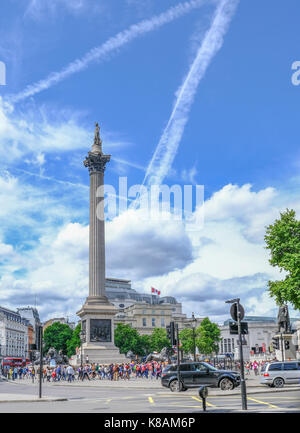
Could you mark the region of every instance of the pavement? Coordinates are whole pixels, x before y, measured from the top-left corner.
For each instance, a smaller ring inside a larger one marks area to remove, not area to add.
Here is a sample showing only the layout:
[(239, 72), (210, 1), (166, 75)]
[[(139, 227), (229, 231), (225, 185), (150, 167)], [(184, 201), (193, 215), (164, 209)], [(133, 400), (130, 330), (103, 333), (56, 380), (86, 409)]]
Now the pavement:
[[(173, 395), (187, 395), (198, 393), (197, 388), (193, 388), (181, 393), (176, 392), (172, 393), (167, 388), (163, 388), (160, 381), (155, 379), (132, 378), (131, 380), (120, 380), (116, 381), (102, 380), (97, 379), (81, 381), (76, 380), (70, 383), (65, 381), (55, 382), (50, 382), (44, 381), (42, 386), (44, 390), (66, 387), (74, 389), (83, 388), (97, 389), (101, 390), (110, 389), (112, 390), (123, 389), (145, 390), (150, 391), (159, 390), (163, 393), (169, 393)], [(251, 376), (246, 378), (247, 395), (256, 394), (277, 393), (295, 391), (300, 391), (300, 385), (286, 385), (282, 388), (271, 388), (265, 385), (259, 384), (259, 377)], [(45, 397), (40, 399), (31, 395), (24, 394), (20, 395), (11, 393), (1, 393), (1, 378), (0, 381), (0, 403), (9, 402), (65, 401), (69, 398), (53, 397)], [(239, 387), (232, 390), (224, 391), (214, 388), (209, 388), (209, 396), (225, 397), (239, 395), (241, 394), (241, 388)], [(2, 377), (2, 381), (11, 384), (12, 387), (18, 384), (37, 388), (38, 384), (38, 379), (33, 383), (31, 379), (25, 379), (9, 380)]]

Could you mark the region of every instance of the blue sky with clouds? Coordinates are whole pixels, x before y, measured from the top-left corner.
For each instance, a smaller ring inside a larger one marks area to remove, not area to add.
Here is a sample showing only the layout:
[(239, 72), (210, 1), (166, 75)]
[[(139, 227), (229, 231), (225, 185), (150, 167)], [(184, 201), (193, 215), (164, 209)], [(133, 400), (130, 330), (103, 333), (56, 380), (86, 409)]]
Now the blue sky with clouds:
[[(263, 245), (264, 227), (269, 224), (288, 206), (299, 212), (299, 176), (300, 154), (298, 141), (300, 88), (291, 84), (292, 62), (300, 59), (298, 25), (300, 6), (297, 0), (290, 0), (287, 4), (272, 1), (194, 0), (183, 2), (171, 0), (7, 0), (3, 6), (0, 18), (0, 60), (6, 64), (6, 86), (0, 86), (0, 256), (1, 260), (0, 304), (12, 307), (31, 304), (36, 295), (43, 319), (60, 314), (74, 315), (87, 294), (88, 280), (87, 254), (88, 206), (88, 173), (82, 163), (92, 143), (95, 120), (100, 122), (104, 150), (113, 156), (106, 173), (106, 182), (117, 187), (119, 176), (128, 176), (128, 186), (144, 182), (149, 185), (156, 180), (170, 185), (190, 183), (204, 185), (206, 205), (204, 228), (197, 232), (187, 232), (183, 224), (175, 223), (165, 226), (154, 221), (143, 224), (137, 210), (131, 209), (107, 224), (107, 275), (116, 277), (131, 278), (135, 289), (148, 291), (151, 285), (158, 286), (164, 294), (176, 294), (188, 314), (196, 307), (197, 313), (221, 320), (226, 317), (226, 308), (219, 296), (223, 286), (240, 295), (250, 314), (268, 315), (276, 313), (276, 306), (265, 293), (268, 279), (280, 277), (268, 264), (268, 256)], [(132, 253), (128, 260), (128, 247)]]

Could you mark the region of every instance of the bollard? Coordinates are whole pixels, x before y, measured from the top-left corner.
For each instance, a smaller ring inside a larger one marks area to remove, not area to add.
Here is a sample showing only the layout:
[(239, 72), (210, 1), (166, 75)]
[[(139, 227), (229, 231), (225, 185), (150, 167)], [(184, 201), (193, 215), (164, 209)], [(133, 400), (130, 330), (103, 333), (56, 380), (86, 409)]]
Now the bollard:
[(200, 386), (199, 391), (198, 390), (199, 395), (202, 399), (203, 409), (203, 411), (206, 411), (206, 400), (208, 393), (208, 388), (205, 386)]

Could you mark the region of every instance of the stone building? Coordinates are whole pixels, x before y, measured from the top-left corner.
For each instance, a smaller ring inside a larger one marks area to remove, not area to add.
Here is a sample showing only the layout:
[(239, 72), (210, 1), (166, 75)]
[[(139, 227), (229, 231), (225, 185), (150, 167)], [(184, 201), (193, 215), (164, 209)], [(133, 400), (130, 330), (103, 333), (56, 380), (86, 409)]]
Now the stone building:
[[(278, 332), (277, 318), (254, 316), (245, 316), (243, 320), (248, 323), (248, 334), (243, 336), (244, 343), (243, 346), (243, 351), (245, 359), (265, 359), (272, 358), (275, 353), (272, 347), (272, 339)], [(238, 335), (231, 335), (229, 329), (229, 324), (232, 320), (228, 318), (220, 328), (221, 332), (221, 340), (219, 344), (219, 354), (230, 354), (234, 355), (238, 349)], [(295, 326), (295, 323), (297, 319), (291, 319), (292, 330)]]
[(27, 306), (29, 307), (22, 308), (18, 308), (17, 310), (20, 315), (28, 320), (32, 326), (34, 331), (34, 340), (33, 344), (36, 344), (37, 349), (39, 349), (39, 333), (38, 329), (41, 324), (40, 317), (39, 319), (39, 314), (36, 308), (31, 307)]
[[(146, 334), (151, 334), (154, 328), (166, 328), (172, 320), (179, 325), (179, 330), (192, 326), (192, 319), (187, 317), (182, 311), (182, 304), (178, 302), (173, 296), (160, 296), (144, 293), (140, 293), (131, 288), (131, 281), (127, 280), (111, 278), (106, 278), (105, 288), (109, 301), (117, 307), (118, 311), (114, 319), (115, 327), (118, 323), (129, 324), (138, 331), (141, 335)], [(201, 319), (197, 318), (197, 327), (201, 323)]]
[(29, 321), (25, 318), (21, 317), (19, 313), (9, 309), (0, 306), (0, 359), (10, 356), (13, 357), (17, 357), (28, 358), (28, 326), (30, 325)]
[(70, 328), (74, 330), (76, 325), (75, 322), (69, 322), (68, 318), (60, 317), (62, 318), (53, 318), (48, 320), (43, 323), (43, 332), (50, 326), (54, 323), (58, 322), (64, 324), (68, 325)]

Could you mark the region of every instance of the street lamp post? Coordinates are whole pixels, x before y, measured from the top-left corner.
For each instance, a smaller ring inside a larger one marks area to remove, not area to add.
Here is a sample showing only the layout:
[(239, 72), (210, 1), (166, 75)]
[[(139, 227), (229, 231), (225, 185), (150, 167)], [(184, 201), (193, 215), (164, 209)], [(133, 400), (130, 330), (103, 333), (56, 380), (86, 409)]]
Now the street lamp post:
[(85, 332), (81, 330), (79, 334), (80, 341), (81, 345), (80, 344), (81, 348), (81, 369), (83, 366), (83, 360), (82, 345), (85, 335)]
[(194, 363), (196, 360), (196, 355), (195, 338), (195, 328), (197, 320), (196, 319), (194, 315), (194, 313), (192, 313), (192, 321), (193, 337), (193, 353)]

